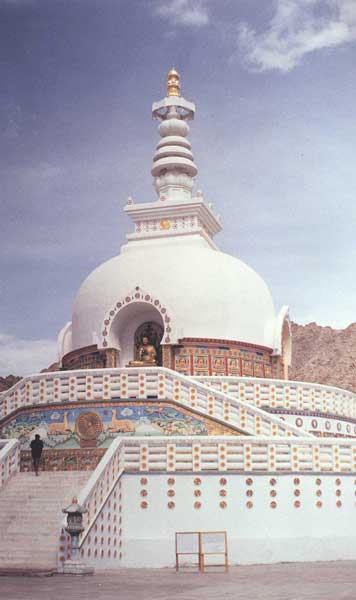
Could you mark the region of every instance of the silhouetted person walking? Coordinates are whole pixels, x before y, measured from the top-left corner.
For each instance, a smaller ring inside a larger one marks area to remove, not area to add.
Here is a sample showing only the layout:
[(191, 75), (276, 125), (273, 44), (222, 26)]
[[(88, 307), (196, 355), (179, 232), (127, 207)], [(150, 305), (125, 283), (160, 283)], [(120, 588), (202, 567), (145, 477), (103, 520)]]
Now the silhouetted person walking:
[(40, 434), (36, 434), (34, 440), (32, 440), (30, 445), (34, 469), (36, 476), (38, 476), (38, 470), (43, 448), (43, 442), (40, 438)]

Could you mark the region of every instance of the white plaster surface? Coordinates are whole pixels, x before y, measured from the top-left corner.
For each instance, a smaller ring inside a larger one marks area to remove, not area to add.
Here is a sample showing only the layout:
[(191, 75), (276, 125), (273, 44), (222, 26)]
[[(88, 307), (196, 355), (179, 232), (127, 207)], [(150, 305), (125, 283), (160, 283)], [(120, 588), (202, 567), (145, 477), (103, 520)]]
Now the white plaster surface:
[(268, 326), (275, 321), (275, 313), (271, 295), (263, 279), (252, 269), (236, 258), (210, 248), (201, 236), (168, 240), (134, 243), (129, 243), (121, 254), (98, 267), (83, 283), (76, 298), (73, 311), (73, 349), (92, 344), (92, 332), (96, 331), (100, 339), (104, 316), (115, 304), (138, 286), (159, 299), (167, 308), (172, 320), (172, 342), (182, 337), (197, 337), (236, 340), (273, 347), (274, 341), (274, 331)]
[[(219, 485), (220, 475), (201, 475), (202, 485), (194, 486), (195, 475), (174, 475), (175, 485), (167, 485), (168, 475), (149, 475), (147, 486), (140, 485), (140, 475), (125, 475), (122, 482), (123, 504), (123, 545), (122, 566), (135, 567), (157, 567), (172, 566), (175, 560), (174, 537), (176, 531), (227, 530), (230, 564), (271, 563), (286, 561), (316, 561), (356, 559), (356, 513), (354, 492), (356, 488), (353, 476), (341, 476), (341, 485), (336, 485), (337, 476), (314, 475), (252, 476), (253, 485), (246, 485), (246, 475), (227, 475), (227, 486)], [(148, 508), (142, 509), (140, 491), (143, 487), (148, 490), (147, 500)], [(169, 500), (175, 500), (176, 506), (173, 510), (166, 508)], [(175, 489), (175, 497), (167, 497), (167, 489)], [(227, 508), (221, 509), (218, 503), (222, 500), (227, 501)], [(227, 489), (227, 495), (223, 498), (219, 494), (219, 489)], [(249, 499), (255, 504), (251, 510), (245, 507)], [(201, 497), (194, 497), (194, 489), (201, 489)], [(270, 501), (277, 501), (277, 509), (270, 508)], [(195, 509), (193, 505), (198, 500), (202, 504), (200, 509)], [(302, 503), (300, 508), (293, 507), (296, 499)], [(324, 504), (320, 509), (315, 505), (319, 499)], [(253, 497), (245, 496), (248, 489), (253, 491)], [(296, 476), (301, 480), (299, 485), (293, 484)], [(337, 509), (336, 500), (342, 500), (342, 506)], [(300, 496), (293, 495), (295, 488), (300, 490)], [(276, 486), (269, 485), (272, 478), (276, 479)], [(322, 480), (321, 486), (315, 485), (318, 477)], [(272, 489), (278, 494), (274, 497), (269, 496)], [(341, 489), (341, 496), (336, 496), (336, 489)], [(315, 496), (318, 489), (322, 492), (322, 496)]]

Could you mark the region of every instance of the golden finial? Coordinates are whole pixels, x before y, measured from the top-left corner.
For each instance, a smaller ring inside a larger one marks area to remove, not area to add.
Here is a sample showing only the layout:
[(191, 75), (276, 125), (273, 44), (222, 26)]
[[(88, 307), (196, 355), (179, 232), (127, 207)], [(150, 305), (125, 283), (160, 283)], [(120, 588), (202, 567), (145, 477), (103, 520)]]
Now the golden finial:
[(167, 78), (167, 96), (180, 96), (180, 76), (177, 70), (176, 70), (174, 66), (168, 73)]

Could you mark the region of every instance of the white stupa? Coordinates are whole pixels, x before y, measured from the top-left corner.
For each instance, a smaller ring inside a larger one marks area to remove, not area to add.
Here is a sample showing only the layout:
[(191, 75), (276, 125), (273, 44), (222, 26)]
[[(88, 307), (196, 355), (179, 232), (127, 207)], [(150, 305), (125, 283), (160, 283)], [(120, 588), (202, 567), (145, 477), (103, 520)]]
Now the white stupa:
[[(194, 118), (195, 106), (180, 95), (180, 76), (173, 68), (168, 74), (166, 98), (152, 105), (152, 116), (159, 121), (160, 139), (153, 158), (152, 172), (157, 197), (156, 201), (136, 204), (129, 198), (125, 211), (133, 220), (134, 232), (127, 235), (127, 241), (119, 255), (101, 265), (90, 274), (81, 286), (75, 300), (72, 321), (63, 328), (59, 336), (59, 353), (63, 368), (76, 368), (82, 366), (125, 366), (135, 358), (135, 333), (145, 324), (151, 324), (159, 333), (163, 365), (185, 372), (210, 374), (215, 356), (224, 361), (225, 374), (230, 374), (228, 361), (242, 356), (253, 362), (253, 356), (263, 357), (263, 370), (249, 375), (287, 377), (287, 369), (290, 362), (290, 329), (287, 306), (276, 314), (271, 294), (264, 280), (250, 267), (237, 258), (220, 251), (212, 239), (222, 229), (219, 220), (206, 203), (201, 192), (192, 192), (197, 169), (188, 139), (189, 129), (188, 121)], [(197, 347), (203, 348), (211, 360), (199, 363)], [(182, 362), (182, 357), (188, 357), (189, 353), (195, 356), (196, 364)], [(244, 374), (243, 367), (239, 366), (240, 374)]]
[[(286, 381), (290, 359), (290, 329), (287, 307), (276, 314), (270, 293), (262, 278), (243, 262), (218, 250), (212, 238), (222, 227), (201, 193), (191, 194), (197, 170), (187, 137), (195, 106), (181, 97), (178, 71), (169, 71), (167, 97), (153, 105), (153, 116), (159, 120), (160, 138), (151, 167), (158, 199), (153, 202), (125, 206), (135, 225), (119, 255), (94, 270), (79, 288), (71, 320), (59, 334), (61, 370), (28, 375), (0, 395), (0, 568), (24, 572), (30, 568), (42, 572), (82, 573), (88, 569), (83, 563), (96, 569), (120, 569), (120, 577), (125, 576), (122, 567), (148, 568), (169, 567), (191, 560), (202, 570), (214, 565), (241, 564), (356, 559), (356, 395), (346, 390), (308, 382)], [(59, 507), (66, 504), (75, 489), (79, 504), (85, 508), (82, 534), (70, 551), (68, 526)], [(30, 438), (39, 431), (45, 446), (42, 457), (45, 470), (37, 487), (31, 470)], [(45, 540), (32, 551), (32, 540)]]

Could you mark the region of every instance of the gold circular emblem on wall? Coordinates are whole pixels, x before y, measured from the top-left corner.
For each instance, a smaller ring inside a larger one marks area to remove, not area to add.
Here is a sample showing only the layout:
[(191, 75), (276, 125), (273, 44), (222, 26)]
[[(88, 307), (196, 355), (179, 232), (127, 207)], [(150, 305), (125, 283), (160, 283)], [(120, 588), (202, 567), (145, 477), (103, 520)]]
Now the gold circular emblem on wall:
[(162, 219), (160, 222), (160, 229), (162, 230), (166, 230), (170, 229), (171, 225), (171, 223), (169, 219)]
[(103, 423), (101, 418), (99, 414), (93, 411), (87, 411), (81, 413), (78, 417), (75, 424), (75, 430), (77, 434), (81, 439), (86, 440), (93, 440), (97, 438), (99, 434), (103, 431)]

